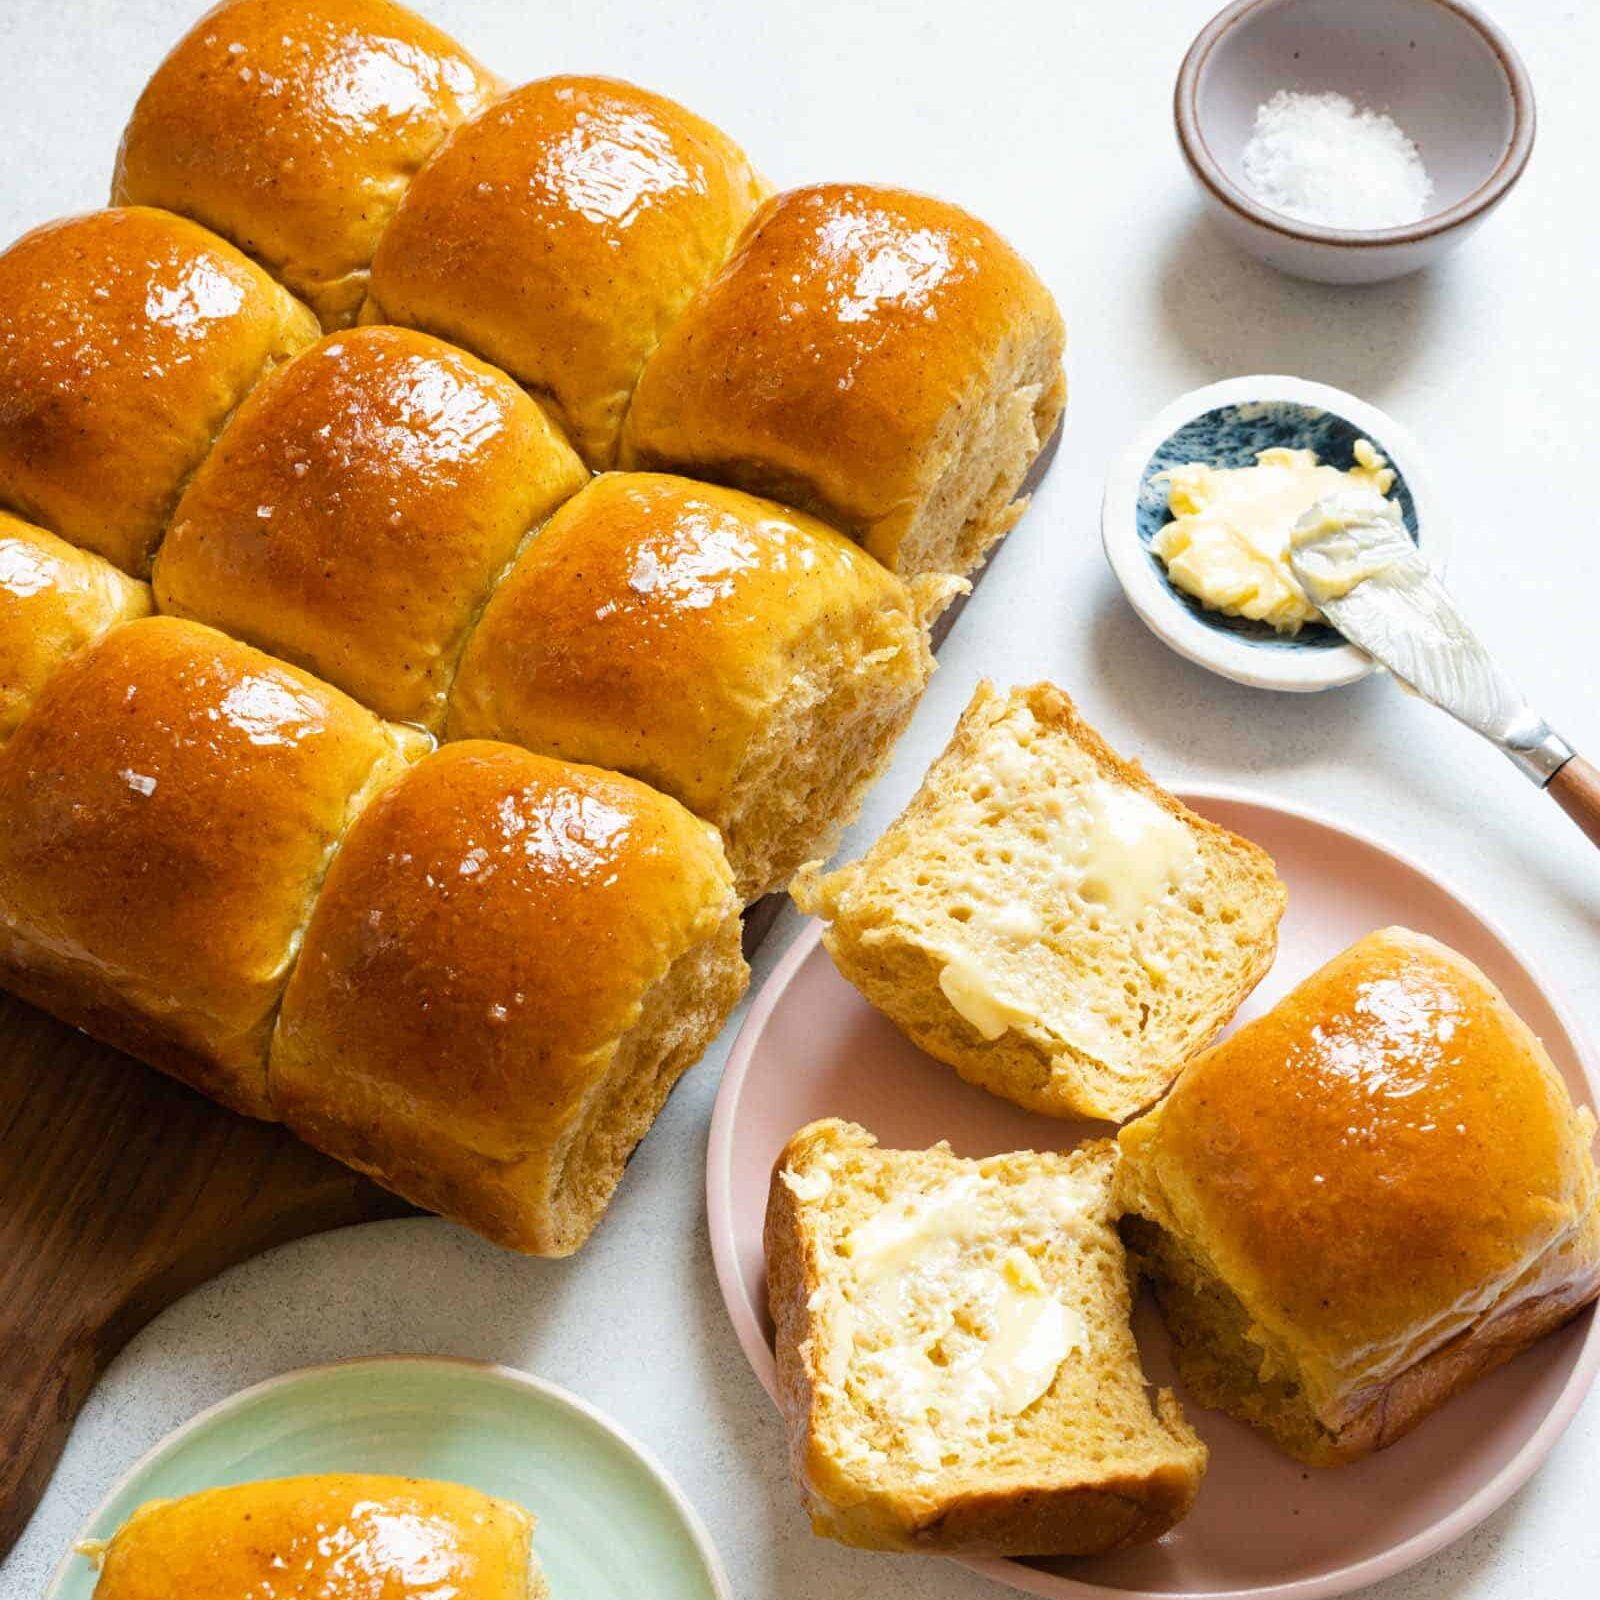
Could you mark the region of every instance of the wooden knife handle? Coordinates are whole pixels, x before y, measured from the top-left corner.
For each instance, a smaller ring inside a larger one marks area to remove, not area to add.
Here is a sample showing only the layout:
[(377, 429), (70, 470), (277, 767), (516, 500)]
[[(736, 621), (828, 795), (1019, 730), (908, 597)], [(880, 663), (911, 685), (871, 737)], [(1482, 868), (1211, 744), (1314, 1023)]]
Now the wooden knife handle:
[(1548, 785), (1548, 792), (1577, 824), (1593, 844), (1600, 847), (1600, 770), (1580, 756), (1574, 756), (1560, 767)]

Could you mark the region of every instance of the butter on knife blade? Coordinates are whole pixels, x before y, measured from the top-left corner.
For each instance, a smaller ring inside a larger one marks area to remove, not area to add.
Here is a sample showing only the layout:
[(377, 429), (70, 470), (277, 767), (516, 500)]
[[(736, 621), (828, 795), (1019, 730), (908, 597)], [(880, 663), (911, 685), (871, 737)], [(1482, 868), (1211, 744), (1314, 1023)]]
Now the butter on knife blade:
[(1527, 776), (1543, 787), (1573, 752), (1533, 709), (1463, 621), (1451, 596), (1424, 560), (1405, 527), (1397, 507), (1371, 492), (1356, 490), (1319, 500), (1297, 523), (1290, 539), (1288, 563), (1307, 595), (1342, 635), (1374, 658), (1409, 688), (1499, 746)]

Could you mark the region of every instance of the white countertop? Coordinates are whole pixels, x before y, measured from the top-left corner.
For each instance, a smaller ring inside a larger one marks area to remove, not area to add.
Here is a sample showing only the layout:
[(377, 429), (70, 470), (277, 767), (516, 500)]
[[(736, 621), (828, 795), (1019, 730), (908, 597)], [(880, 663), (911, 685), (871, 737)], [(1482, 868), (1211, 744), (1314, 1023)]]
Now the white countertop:
[[(1506, 926), (1596, 1032), (1600, 1025), (1600, 861), (1564, 817), (1489, 749), (1381, 681), (1309, 699), (1238, 689), (1180, 661), (1147, 633), (1121, 599), (1098, 548), (1103, 466), (1144, 417), (1184, 388), (1252, 370), (1290, 372), (1349, 388), (1390, 410), (1422, 438), (1457, 522), (1452, 584), (1469, 614), (1554, 724), (1597, 758), (1595, 420), (1600, 411), (1600, 232), (1592, 64), (1600, 55), (1600, 9), (1586, 0), (1501, 0), (1493, 8), (1522, 49), (1539, 93), (1540, 140), (1524, 184), (1459, 256), (1433, 273), (1373, 289), (1341, 291), (1290, 282), (1236, 254), (1204, 225), (1175, 150), (1168, 109), (1175, 68), (1213, 0), (707, 0), (674, 8), (637, 0), (423, 0), (422, 9), (512, 80), (575, 68), (629, 77), (674, 95), (731, 131), (780, 185), (826, 177), (896, 180), (962, 201), (1011, 236), (1061, 297), (1071, 333), (1069, 429), (1052, 475), (945, 647), (938, 676), (855, 835), (875, 835), (913, 790), (978, 679), (1057, 681), (1113, 741), (1166, 781), (1224, 779), (1347, 817), (1433, 865)], [(634, 1161), (605, 1225), (572, 1262), (524, 1262), (437, 1220), (355, 1228), (280, 1249), (203, 1287), (136, 1337), (89, 1400), (45, 1500), (0, 1576), (0, 1600), (34, 1600), (81, 1520), (125, 1466), (175, 1424), (243, 1385), (307, 1363), (377, 1352), (440, 1352), (509, 1362), (573, 1388), (654, 1446), (707, 1520), (741, 1600), (977, 1600), (1003, 1592), (947, 1562), (854, 1554), (812, 1538), (789, 1484), (779, 1419), (744, 1363), (717, 1296), (701, 1192), (707, 1120), (734, 1024), (685, 1080)], [(143, 81), (200, 0), (4, 0), (0, 5), (0, 112), (6, 135), (0, 240), (54, 216), (103, 203), (120, 127)], [(1600, 1395), (1593, 1398), (1533, 1483), (1466, 1541), (1374, 1592), (1393, 1600), (1561, 1600), (1600, 1593)], [(776, 929), (756, 964), (759, 984), (794, 932), (793, 919)]]

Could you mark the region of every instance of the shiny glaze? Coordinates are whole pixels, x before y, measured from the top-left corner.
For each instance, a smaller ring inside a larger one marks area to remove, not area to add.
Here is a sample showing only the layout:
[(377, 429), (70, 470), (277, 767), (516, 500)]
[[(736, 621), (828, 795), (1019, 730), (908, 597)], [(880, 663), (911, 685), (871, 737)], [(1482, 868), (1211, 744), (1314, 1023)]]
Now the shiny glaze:
[(321, 871), (362, 794), (391, 776), (404, 750), (416, 754), (422, 735), (401, 735), (335, 690), (238, 642), (188, 621), (159, 617), (125, 623), (81, 651), (57, 672), (0, 756), (0, 960), (10, 986), (98, 1034), (100, 1010), (132, 1017), (134, 1053), (167, 1045), (196, 1059), (180, 1076), (233, 1105), (264, 1115), (266, 1029)]
[(329, 1600), (527, 1600), (532, 1520), (519, 1506), (461, 1485), (380, 1475), (332, 1474), (257, 1482), (206, 1490), (175, 1500), (146, 1502), (109, 1543), (94, 1600)]
[(844, 529), (890, 563), (905, 519), (943, 463), (934, 446), (952, 406), (987, 379), (1004, 345), (1048, 324), (1062, 338), (1055, 306), (1030, 267), (994, 231), (953, 205), (898, 189), (830, 183), (789, 191), (770, 199), (754, 217), (731, 261), (672, 328), (644, 370), (627, 421), (621, 457), (624, 466), (664, 468), (717, 479), (801, 505)]
[(318, 333), (312, 314), (233, 247), (197, 225), (160, 211), (136, 208), (92, 213), (37, 228), (0, 256), (0, 503), (137, 575), (144, 574), (184, 479), (204, 455), (223, 420), (269, 365), (308, 345)]
[(155, 205), (195, 217), (265, 264), (314, 309), (327, 327), (349, 325), (360, 308), (372, 254), (414, 171), (451, 129), (490, 103), (499, 90), (496, 79), (446, 35), (407, 9), (384, 0), (226, 0), (199, 21), (166, 57), (142, 94), (122, 139), (113, 186), (115, 203)]
[(161, 609), (196, 618), (309, 668), (386, 717), (436, 728), (444, 716), (444, 692), (469, 624), (529, 530), (585, 482), (587, 471), (535, 403), (504, 374), (427, 335), (386, 326), (332, 334), (263, 383), (243, 404), (184, 493), (156, 564), (154, 582)]
[(376, 801), (352, 829), (327, 876), (280, 1013), (271, 1061), (271, 1098), (284, 1121), (319, 1148), (382, 1176), (391, 1187), (518, 1248), (549, 1248), (535, 1220), (542, 1202), (558, 1182), (567, 1143), (619, 1037), (635, 1024), (641, 998), (674, 960), (737, 915), (730, 874), (714, 831), (675, 802), (623, 776), (565, 764), (501, 744), (468, 741), (443, 745)]
[(0, 511), (0, 744), (8, 738), (51, 676), (72, 652), (117, 623), (147, 614), (153, 608), (149, 586), (128, 577), (100, 557), (74, 547), (33, 525)]
[(916, 673), (918, 621), (907, 587), (842, 536), (809, 518), (739, 492), (656, 474), (609, 474), (595, 480), (550, 520), (494, 595), (468, 647), (451, 697), (450, 736), (503, 738), (554, 755), (630, 772), (721, 826), (751, 738), (791, 688), (797, 651), (831, 662), (899, 649), (906, 674)]
[(560, 76), (527, 84), (456, 132), (418, 174), (375, 256), (365, 320), (391, 321), (427, 329), (494, 361), (551, 403), (584, 458), (597, 469), (611, 465), (625, 409), (643, 363), (668, 325), (723, 260), (764, 189), (740, 150), (719, 131), (668, 99), (611, 79)]
[(1552, 1242), (1578, 1227), (1599, 1198), (1588, 1148), (1593, 1124), (1575, 1113), (1563, 1084), (1537, 1040), (1478, 970), (1453, 951), (1403, 928), (1370, 934), (1312, 975), (1277, 1006), (1189, 1064), (1163, 1105), (1124, 1129), (1119, 1141), (1141, 1191), (1155, 1194), (1185, 1237), (1198, 1238), (1254, 1319), (1297, 1354), (1325, 1421), (1336, 1428), (1370, 1382), (1400, 1369), (1466, 1323), (1528, 1269)]

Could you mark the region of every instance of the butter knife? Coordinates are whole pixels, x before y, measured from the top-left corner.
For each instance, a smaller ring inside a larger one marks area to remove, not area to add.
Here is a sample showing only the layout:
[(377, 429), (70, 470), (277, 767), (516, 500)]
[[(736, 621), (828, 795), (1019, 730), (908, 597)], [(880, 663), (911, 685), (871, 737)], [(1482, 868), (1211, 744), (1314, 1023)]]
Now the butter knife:
[(1600, 846), (1600, 770), (1584, 759), (1538, 714), (1463, 621), (1451, 596), (1420, 555), (1393, 504), (1371, 491), (1352, 491), (1323, 499), (1299, 521), (1290, 540), (1289, 566), (1309, 598), (1343, 636), (1382, 664), (1403, 684), (1497, 746), (1527, 778), (1548, 791), (1595, 845)]

